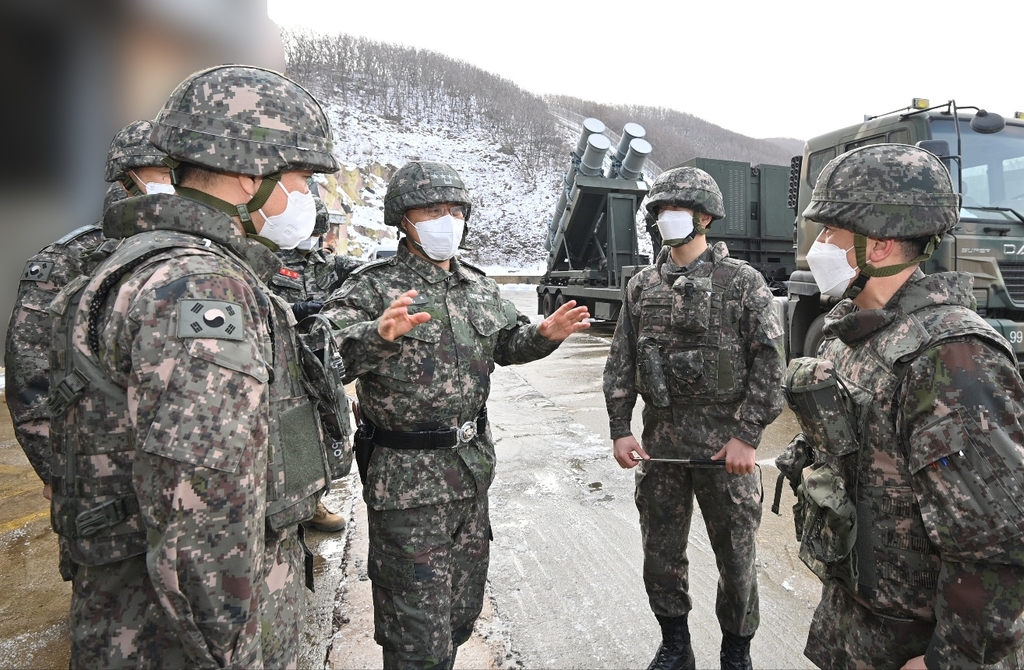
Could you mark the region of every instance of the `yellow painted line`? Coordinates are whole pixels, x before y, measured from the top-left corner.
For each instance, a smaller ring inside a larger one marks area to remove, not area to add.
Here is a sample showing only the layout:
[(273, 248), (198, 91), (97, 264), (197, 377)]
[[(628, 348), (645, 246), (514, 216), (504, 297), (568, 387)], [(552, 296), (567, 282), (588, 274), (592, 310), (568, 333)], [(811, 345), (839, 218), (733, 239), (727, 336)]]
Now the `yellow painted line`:
[(6, 533), (38, 520), (49, 517), (50, 513), (49, 510), (42, 510), (17, 518), (5, 523), (0, 524), (0, 534)]
[(0, 500), (5, 500), (19, 496), (28, 493), (37, 492), (42, 499), (42, 489), (39, 485), (31, 487), (7, 492), (4, 495), (0, 496)]

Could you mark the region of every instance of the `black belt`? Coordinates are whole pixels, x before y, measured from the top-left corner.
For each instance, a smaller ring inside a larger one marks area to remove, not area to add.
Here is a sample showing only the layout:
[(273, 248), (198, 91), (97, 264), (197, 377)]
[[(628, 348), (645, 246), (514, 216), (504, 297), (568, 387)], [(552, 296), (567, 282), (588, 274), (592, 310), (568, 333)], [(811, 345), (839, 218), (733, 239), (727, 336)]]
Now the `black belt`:
[(469, 442), (486, 430), (487, 422), (487, 412), (486, 406), (481, 409), (475, 420), (468, 421), (457, 427), (446, 427), (441, 429), (429, 431), (392, 431), (383, 429), (369, 422), (364, 418), (373, 431), (373, 442), (384, 447), (398, 449), (450, 449)]

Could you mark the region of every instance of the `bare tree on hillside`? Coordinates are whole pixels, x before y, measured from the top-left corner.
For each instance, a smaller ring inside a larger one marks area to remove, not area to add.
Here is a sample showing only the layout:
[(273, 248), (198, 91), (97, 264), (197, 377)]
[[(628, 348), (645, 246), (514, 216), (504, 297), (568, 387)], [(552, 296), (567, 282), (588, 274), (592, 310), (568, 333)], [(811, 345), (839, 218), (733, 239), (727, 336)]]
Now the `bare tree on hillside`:
[(404, 47), (346, 35), (329, 36), (310, 32), (294, 31), (284, 33), (289, 74), (327, 100), (340, 99), (347, 104), (356, 104), (362, 111), (407, 124), (439, 124), (457, 132), (480, 126), (494, 135), (497, 144), (513, 155), (523, 176), (532, 182), (537, 171), (553, 165), (557, 151), (557, 141), (546, 102), (538, 96), (526, 92), (512, 82), (465, 63), (435, 52)]

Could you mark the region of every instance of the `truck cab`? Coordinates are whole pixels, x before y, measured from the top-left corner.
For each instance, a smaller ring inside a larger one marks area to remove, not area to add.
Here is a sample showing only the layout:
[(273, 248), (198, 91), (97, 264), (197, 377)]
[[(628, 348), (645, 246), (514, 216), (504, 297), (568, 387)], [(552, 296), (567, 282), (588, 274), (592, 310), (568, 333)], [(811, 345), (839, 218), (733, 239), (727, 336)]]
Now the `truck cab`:
[(933, 255), (921, 268), (927, 273), (955, 270), (973, 274), (977, 311), (1013, 345), (1019, 359), (1024, 359), (1024, 120), (1021, 113), (1009, 120), (973, 107), (959, 109), (953, 101), (931, 108), (926, 101), (915, 100), (913, 106), (808, 140), (801, 160), (795, 159), (790, 193), (797, 195), (795, 232), (796, 268), (790, 278), (788, 293), (788, 348), (790, 357), (814, 355), (821, 341), (824, 316), (838, 300), (821, 297), (805, 257), (821, 226), (803, 218), (815, 181), (827, 163), (841, 153), (873, 143), (899, 143), (917, 145), (939, 155), (950, 169), (954, 186), (961, 195), (960, 222), (946, 235)]

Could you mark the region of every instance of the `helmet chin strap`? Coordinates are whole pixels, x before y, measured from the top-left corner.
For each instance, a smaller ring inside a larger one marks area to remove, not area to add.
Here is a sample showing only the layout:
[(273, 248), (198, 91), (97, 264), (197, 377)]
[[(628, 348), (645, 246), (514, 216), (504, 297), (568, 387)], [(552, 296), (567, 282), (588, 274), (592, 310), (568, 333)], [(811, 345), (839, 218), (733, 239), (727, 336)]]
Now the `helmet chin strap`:
[(897, 264), (881, 267), (877, 267), (867, 264), (866, 249), (868, 237), (855, 232), (854, 244), (857, 266), (860, 271), (859, 275), (843, 294), (843, 298), (853, 298), (861, 292), (870, 278), (877, 277), (886, 277), (893, 276), (912, 266), (917, 265), (929, 259), (934, 252), (941, 239), (939, 235), (932, 236), (923, 252), (912, 260)]
[[(174, 180), (177, 194), (202, 202), (230, 216), (239, 218), (247, 237), (258, 241), (275, 251), (279, 248), (277, 244), (259, 235), (251, 218), (251, 213), (260, 209), (270, 197), (282, 177), (282, 173), (275, 173), (264, 178), (259, 188), (248, 202), (241, 204), (233, 204), (202, 191), (190, 187), (180, 186), (176, 174)], [(172, 173), (177, 172), (172, 167)]]

